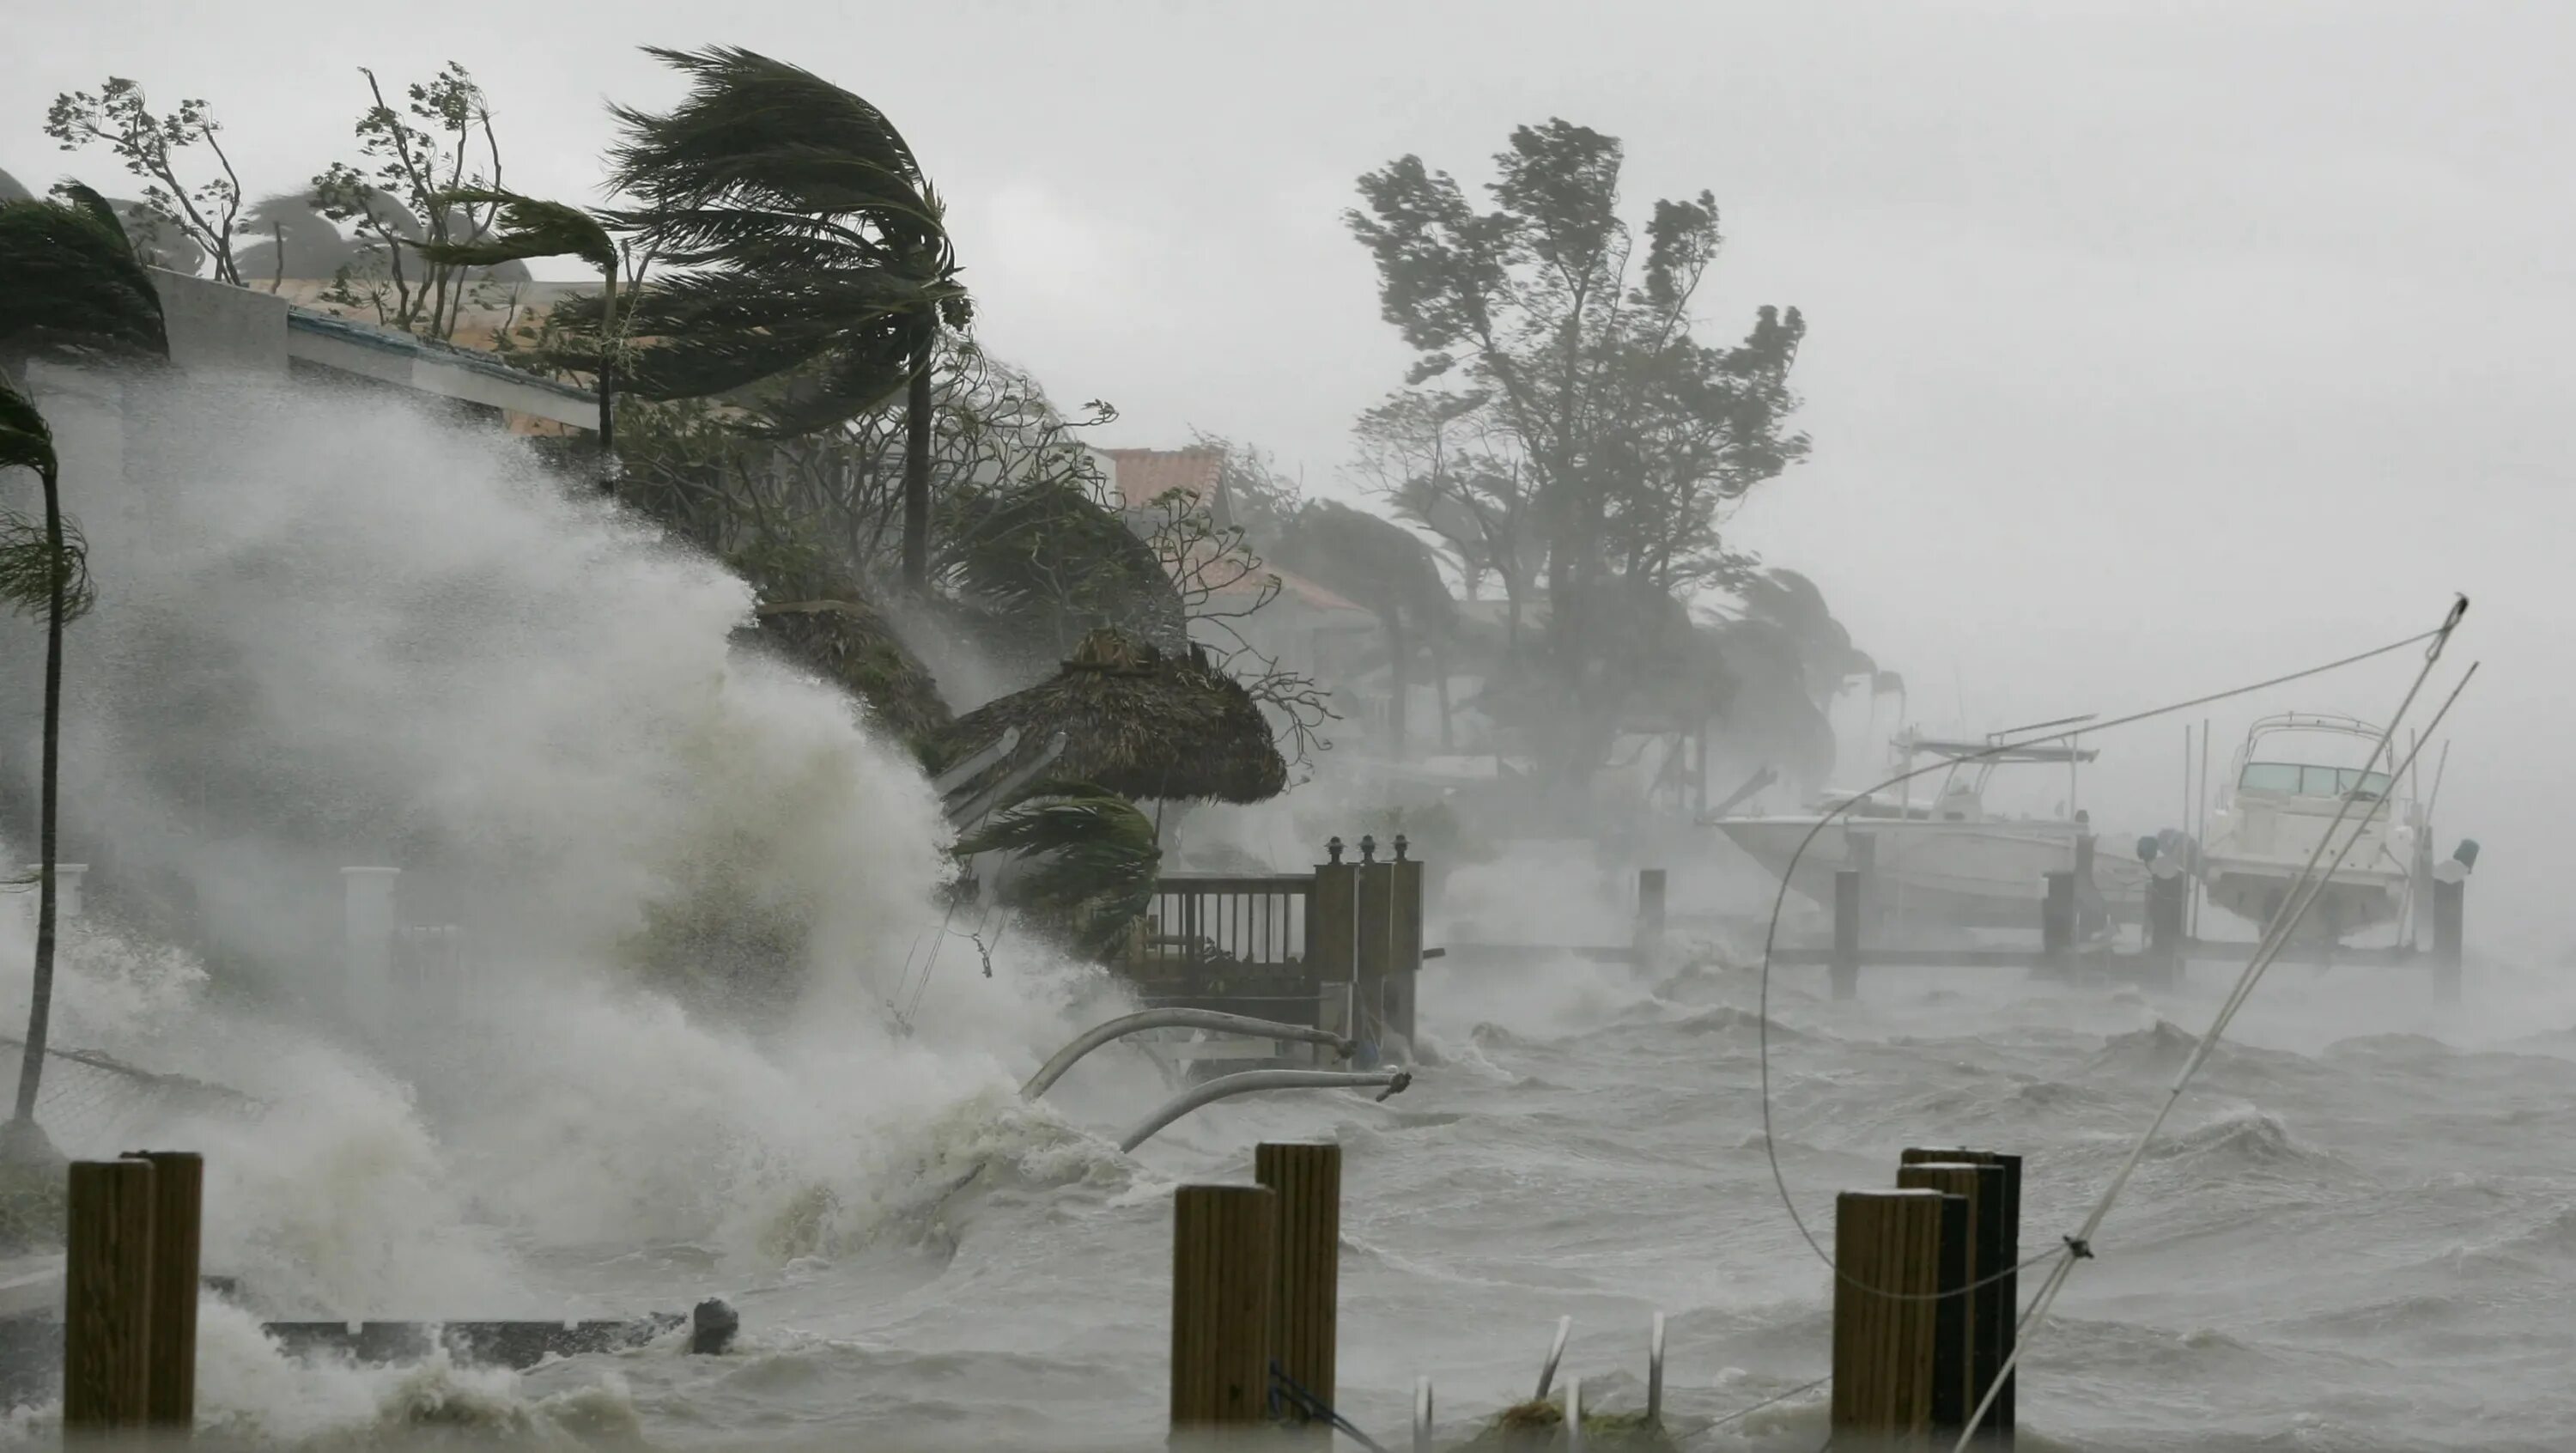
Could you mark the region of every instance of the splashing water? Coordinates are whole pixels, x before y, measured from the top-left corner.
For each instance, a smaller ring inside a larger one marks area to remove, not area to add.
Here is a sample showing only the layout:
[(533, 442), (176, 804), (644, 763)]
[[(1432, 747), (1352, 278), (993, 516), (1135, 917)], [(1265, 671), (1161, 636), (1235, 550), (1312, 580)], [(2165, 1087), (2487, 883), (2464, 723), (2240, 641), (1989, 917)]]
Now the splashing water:
[[(69, 460), (66, 495), (90, 535), (104, 599), (74, 635), (67, 672), (66, 859), (93, 861), (97, 899), (131, 926), (82, 925), (65, 942), (55, 1042), (222, 1084), (262, 1102), (257, 1115), (192, 1104), (57, 1128), (68, 1153), (110, 1154), (147, 1135), (209, 1155), (207, 1261), (263, 1306), (334, 1317), (563, 1316), (603, 1310), (531, 1290), (530, 1259), (681, 1245), (734, 1274), (858, 1241), (989, 1159), (1041, 1181), (1102, 1174), (1097, 1142), (1009, 1094), (1013, 1082), (1068, 1033), (1068, 1009), (1101, 985), (1024, 937), (991, 959), (949, 945), (932, 972), (947, 830), (919, 768), (837, 691), (733, 646), (753, 599), (743, 581), (541, 471), (516, 442), (378, 399), (202, 380), (129, 388), (123, 479)], [(339, 867), (401, 865), (408, 911), (468, 926), (480, 969), (465, 1012), (370, 1042), (338, 1014)], [(281, 1364), (239, 1312), (209, 1321), (208, 1417), (240, 1429)], [(294, 1396), (358, 1420), (399, 1402), (456, 1409), (497, 1387), (461, 1374), (427, 1388), (345, 1378), (325, 1392), (307, 1369)], [(27, 1003), (28, 903), (0, 925), (0, 1005)], [(33, 704), (13, 693), (0, 726), (15, 789), (31, 790)], [(39, 637), (21, 622), (0, 637), (0, 670), (32, 680)], [(908, 1030), (885, 1007), (909, 982), (922, 994)], [(161, 941), (186, 925), (195, 953)]]

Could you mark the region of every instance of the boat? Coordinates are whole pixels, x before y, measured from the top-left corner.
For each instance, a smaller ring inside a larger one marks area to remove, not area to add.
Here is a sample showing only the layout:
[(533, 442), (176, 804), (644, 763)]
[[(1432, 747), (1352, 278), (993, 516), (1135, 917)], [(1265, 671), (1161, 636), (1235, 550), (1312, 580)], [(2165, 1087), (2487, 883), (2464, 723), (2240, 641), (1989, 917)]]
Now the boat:
[[(2268, 926), (2283, 909), (2313, 857), (2322, 872), (2349, 834), (2357, 837), (2301, 924), (2301, 937), (2338, 942), (2370, 929), (2407, 920), (2419, 884), (2433, 869), (2426, 808), (2374, 761), (2383, 730), (2354, 717), (2294, 712), (2264, 718), (2251, 725), (2212, 813), (2198, 870), (2213, 904), (2258, 926)], [(2342, 825), (2320, 859), (2317, 850), (2340, 815)]]
[[(1830, 906), (1836, 872), (1853, 864), (1851, 837), (1868, 835), (1874, 900), (1880, 911), (1967, 928), (2029, 928), (2037, 924), (2047, 873), (2075, 869), (2079, 839), (2095, 835), (2087, 810), (2075, 806), (2075, 771), (2099, 753), (2070, 741), (2012, 740), (2062, 721), (1968, 740), (1929, 738), (1908, 729), (1890, 741), (1900, 776), (1926, 758), (1949, 764), (1928, 801), (1918, 801), (1909, 781), (1893, 795), (1826, 792), (1799, 814), (1714, 817), (1710, 823), (1803, 898)], [(2095, 840), (2092, 893), (2078, 889), (2085, 919), (2131, 924), (2142, 919), (2148, 871), (2133, 848), (2106, 837)], [(2062, 816), (2007, 816), (1988, 809), (1988, 792), (1998, 770), (2025, 767), (2060, 768), (2067, 773)]]

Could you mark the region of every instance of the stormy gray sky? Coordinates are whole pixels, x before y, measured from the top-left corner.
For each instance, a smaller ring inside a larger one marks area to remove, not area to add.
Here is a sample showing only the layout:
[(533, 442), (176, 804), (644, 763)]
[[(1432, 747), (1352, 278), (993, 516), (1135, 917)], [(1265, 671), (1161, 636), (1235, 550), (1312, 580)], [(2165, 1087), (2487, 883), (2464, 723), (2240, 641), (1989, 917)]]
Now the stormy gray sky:
[[(708, 4), (461, 0), (421, 12), (310, 5), (4, 1), (14, 44), (0, 50), (0, 165), (38, 186), (69, 167), (103, 180), (109, 160), (57, 154), (38, 126), (55, 91), (127, 74), (162, 101), (207, 97), (253, 190), (290, 187), (348, 147), (362, 63), (395, 80), (464, 60), (495, 101), (514, 187), (585, 196), (609, 130), (602, 99), (658, 106), (678, 89), (635, 45), (738, 43), (804, 64), (885, 106), (945, 189), (989, 345), (1032, 368), (1062, 403), (1106, 397), (1126, 414), (1105, 443), (1173, 445), (1194, 425), (1269, 447), (1317, 489), (1332, 489), (1353, 415), (1398, 381), (1404, 353), (1378, 315), (1369, 263), (1338, 220), (1357, 174), (1409, 150), (1474, 182), (1513, 124), (1561, 116), (1625, 138), (1632, 213), (1660, 195), (1714, 190), (1730, 237), (1702, 326), (1731, 334), (1766, 300), (1802, 306), (1812, 329), (1798, 375), (1816, 454), (1741, 513), (1739, 540), (1817, 577), (1862, 644), (1915, 682), (1917, 714), (1942, 727), (2126, 706), (2292, 665), (2430, 623), (2454, 588), (2476, 596), (2471, 646), (2490, 663), (2463, 709), (2448, 822), (2568, 859), (2555, 826), (2576, 783), (2550, 724), (2568, 652), (2566, 409), (2576, 216), (2576, 7), (2544, 3), (1888, 3)], [(2386, 672), (2288, 703), (2382, 713), (2402, 683)], [(2178, 748), (2163, 734), (2130, 751), (2162, 774)]]

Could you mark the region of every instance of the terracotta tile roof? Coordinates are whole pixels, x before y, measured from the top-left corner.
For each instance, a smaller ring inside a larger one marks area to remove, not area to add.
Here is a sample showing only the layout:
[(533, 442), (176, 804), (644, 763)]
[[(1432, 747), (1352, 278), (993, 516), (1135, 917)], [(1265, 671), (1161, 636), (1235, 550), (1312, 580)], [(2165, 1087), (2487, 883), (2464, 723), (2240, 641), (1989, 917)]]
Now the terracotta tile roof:
[(1217, 507), (1224, 455), (1220, 449), (1196, 447), (1178, 450), (1116, 449), (1102, 451), (1114, 462), (1116, 487), (1123, 505), (1130, 509), (1149, 506), (1158, 498), (1178, 488), (1191, 502), (1213, 509)]
[[(1122, 506), (1141, 510), (1175, 489), (1182, 491), (1187, 499), (1208, 509), (1223, 524), (1227, 515), (1221, 493), (1223, 451), (1215, 448), (1194, 447), (1175, 450), (1113, 449), (1101, 451), (1113, 461), (1115, 486)], [(1280, 577), (1280, 597), (1313, 609), (1369, 616), (1370, 612), (1329, 589), (1289, 571), (1265, 564), (1260, 570), (1217, 589), (1216, 594), (1232, 598), (1258, 595), (1269, 575)]]

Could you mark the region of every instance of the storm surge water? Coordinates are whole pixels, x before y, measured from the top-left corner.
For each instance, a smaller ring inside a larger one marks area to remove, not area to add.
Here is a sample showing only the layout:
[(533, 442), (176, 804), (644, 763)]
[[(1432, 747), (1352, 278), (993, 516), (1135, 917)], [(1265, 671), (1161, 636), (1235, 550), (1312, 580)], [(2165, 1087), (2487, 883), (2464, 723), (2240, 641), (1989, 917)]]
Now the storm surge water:
[[(94, 916), (68, 943), (55, 1043), (210, 1082), (257, 1103), (81, 1092), (79, 1066), (59, 1070), (45, 1118), (67, 1153), (108, 1155), (145, 1139), (205, 1149), (210, 1163), (208, 1270), (238, 1278), (245, 1306), (273, 1315), (391, 1318), (621, 1315), (861, 1246), (995, 1155), (1044, 1155), (1082, 1136), (1017, 1104), (1012, 1084), (1068, 1033), (1067, 1007), (1102, 986), (1026, 937), (984, 960), (942, 926), (945, 827), (923, 773), (848, 697), (738, 644), (753, 598), (740, 578), (539, 467), (523, 441), (368, 396), (202, 381), (128, 387), (121, 480), (69, 473), (66, 490), (89, 537), (103, 603), (74, 633), (68, 666), (65, 860), (91, 862)], [(399, 866), (406, 918), (463, 926), (471, 988), (458, 1014), (353, 1023), (339, 955), (341, 867)], [(251, 1312), (210, 1313), (206, 1399), (218, 1422), (340, 1405), (259, 1356)], [(5, 730), (14, 777), (32, 760), (33, 696), (12, 692)], [(28, 935), (20, 928), (0, 965), (0, 1004), (25, 1005)], [(12, 627), (0, 668), (32, 681), (39, 632)], [(584, 1268), (647, 1258), (671, 1273), (640, 1287)], [(418, 1393), (386, 1386), (358, 1399), (367, 1418)]]
[[(1858, 1001), (1833, 1000), (1819, 971), (1783, 970), (1765, 996), (1746, 944), (1719, 944), (1691, 971), (1437, 961), (1420, 984), (1426, 1074), (1403, 1097), (1257, 1096), (1208, 1107), (1126, 1157), (1110, 1140), (1167, 1088), (1132, 1052), (1094, 1055), (1034, 1109), (1015, 1082), (1116, 995), (1024, 935), (961, 942), (938, 902), (945, 830), (920, 771), (842, 695), (743, 648), (747, 587), (495, 437), (367, 398), (198, 383), (136, 402), (120, 480), (69, 472), (65, 488), (93, 543), (103, 605), (71, 637), (67, 859), (94, 864), (94, 909), (66, 940), (56, 1042), (225, 1088), (152, 1090), (76, 1061), (52, 1067), (46, 1123), (74, 1155), (179, 1145), (208, 1155), (208, 1268), (241, 1284), (203, 1312), (201, 1430), (274, 1448), (394, 1447), (415, 1436), (551, 1448), (1159, 1446), (1168, 1342), (1171, 1186), (1245, 1176), (1258, 1139), (1332, 1137), (1346, 1148), (1339, 1409), (1385, 1442), (1401, 1435), (1416, 1375), (1436, 1378), (1447, 1442), (1527, 1392), (1556, 1316), (1577, 1319), (1567, 1365), (1595, 1406), (1635, 1406), (1651, 1314), (1671, 1316), (1670, 1408), (1688, 1449), (1812, 1450), (1823, 1441), (1830, 1279), (1784, 1214), (1769, 1170), (1757, 1046), (1768, 1036), (1775, 1143), (1790, 1194), (1821, 1225), (1837, 1190), (1888, 1185), (1901, 1146), (1976, 1141), (2027, 1156), (2026, 1246), (2074, 1229), (2212, 1016), (2224, 979), (2209, 967), (2170, 992), (1873, 967)], [(2473, 958), (2468, 1003), (2442, 1006), (2410, 971), (2286, 968), (2266, 983), (2154, 1148), (2024, 1370), (2019, 1420), (2027, 1444), (2091, 1450), (2561, 1448), (2576, 1411), (2554, 1349), (2576, 1270), (2576, 1175), (2530, 1154), (2576, 1096), (2576, 996), (2560, 973)], [(601, 1316), (680, 1310), (717, 1294), (743, 1313), (731, 1355), (693, 1357), (675, 1340), (511, 1372), (428, 1363), (371, 1369), (289, 1359), (259, 1333), (262, 1319)], [(406, 918), (465, 927), (472, 984), (459, 1009), (370, 1029), (347, 1013), (338, 946), (341, 867), (399, 866)], [(1624, 916), (1602, 864), (1561, 845), (1454, 867), (1432, 935), (1599, 942)], [(0, 907), (0, 1007), (25, 1003), (28, 933)], [(1713, 862), (1673, 859), (1675, 902), (1750, 897)], [(27, 692), (0, 696), (8, 773), (23, 779), (35, 706)], [(0, 629), (0, 679), (35, 680), (33, 631)], [(52, 1410), (10, 1413), (0, 1438), (49, 1442)]]

